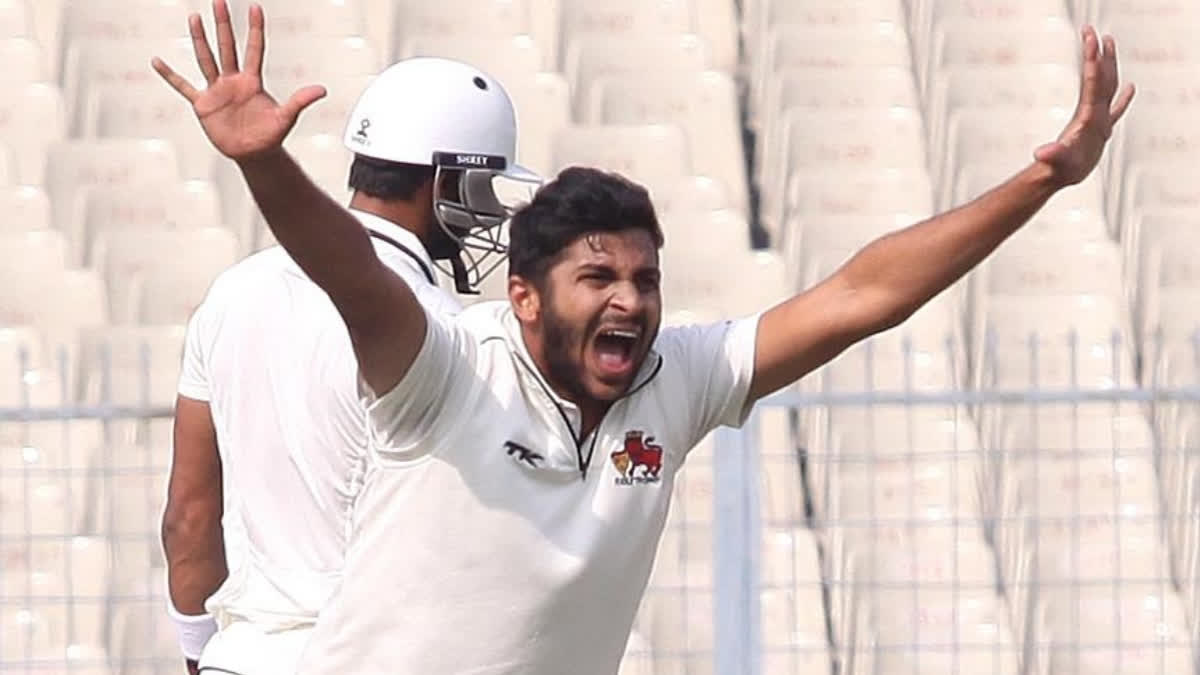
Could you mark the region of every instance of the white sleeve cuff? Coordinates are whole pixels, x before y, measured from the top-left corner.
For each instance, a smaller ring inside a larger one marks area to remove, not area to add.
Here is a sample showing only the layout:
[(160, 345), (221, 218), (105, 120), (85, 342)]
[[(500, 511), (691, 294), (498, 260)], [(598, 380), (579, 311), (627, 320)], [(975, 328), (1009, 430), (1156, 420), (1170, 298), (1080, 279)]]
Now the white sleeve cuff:
[(205, 646), (211, 637), (217, 632), (218, 628), (215, 620), (211, 614), (193, 615), (184, 615), (177, 610), (169, 598), (167, 604), (168, 615), (175, 625), (182, 654), (186, 659), (198, 661)]

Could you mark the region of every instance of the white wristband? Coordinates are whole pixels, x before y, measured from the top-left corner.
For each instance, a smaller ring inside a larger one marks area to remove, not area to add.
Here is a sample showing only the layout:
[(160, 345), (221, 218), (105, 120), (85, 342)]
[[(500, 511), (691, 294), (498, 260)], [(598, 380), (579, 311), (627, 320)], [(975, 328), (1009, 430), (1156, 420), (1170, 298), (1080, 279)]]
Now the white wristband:
[(184, 657), (191, 660), (198, 661), (205, 646), (211, 637), (217, 632), (218, 628), (215, 620), (211, 614), (193, 615), (184, 615), (177, 610), (169, 598), (167, 604), (168, 615), (176, 627), (181, 651)]

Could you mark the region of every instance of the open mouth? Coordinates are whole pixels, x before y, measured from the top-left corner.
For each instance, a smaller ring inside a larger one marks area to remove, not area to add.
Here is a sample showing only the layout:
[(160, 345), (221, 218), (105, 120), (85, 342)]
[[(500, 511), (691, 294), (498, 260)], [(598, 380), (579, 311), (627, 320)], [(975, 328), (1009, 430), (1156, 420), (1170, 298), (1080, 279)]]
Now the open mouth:
[(630, 328), (608, 328), (597, 332), (594, 342), (594, 349), (600, 370), (605, 374), (613, 376), (619, 376), (627, 374), (632, 368), (634, 352), (640, 334), (638, 330)]

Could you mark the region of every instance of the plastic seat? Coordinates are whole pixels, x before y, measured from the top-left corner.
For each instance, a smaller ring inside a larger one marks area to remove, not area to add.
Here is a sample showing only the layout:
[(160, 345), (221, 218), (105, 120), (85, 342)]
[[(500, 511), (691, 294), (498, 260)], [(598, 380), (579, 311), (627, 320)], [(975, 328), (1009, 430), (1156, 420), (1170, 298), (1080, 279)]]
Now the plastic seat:
[(596, 3), (585, 0), (560, 0), (562, 40), (569, 52), (573, 43), (580, 38), (596, 40), (623, 40), (687, 34), (693, 32), (693, 0), (616, 0), (604, 3)]
[(1077, 32), (1063, 14), (1045, 16), (1045, 3), (1009, 3), (1019, 13), (1024, 6), (1034, 16), (1041, 14), (1041, 18), (1004, 21), (963, 18), (945, 19), (932, 36), (932, 44), (926, 53), (929, 59), (923, 63), (918, 59), (917, 77), (922, 92), (929, 93), (945, 67), (954, 65), (1003, 66), (1051, 64), (1073, 66), (1079, 62)]
[(533, 30), (534, 3), (526, 0), (451, 0), (433, 3), (422, 0), (398, 0), (393, 3), (393, 44), (402, 44), (404, 40), (412, 36), (466, 36), (489, 37), (528, 34)]
[(179, 369), (183, 351), (185, 326), (126, 326), (101, 328), (84, 331), (81, 340), (82, 347), (79, 360), (80, 381), (82, 385), (82, 400), (90, 402), (113, 402), (129, 405), (147, 404), (158, 406), (172, 406), (175, 400)]
[(61, 223), (74, 207), (74, 201), (84, 188), (99, 186), (117, 186), (139, 184), (176, 184), (179, 180), (177, 154), (169, 143), (160, 140), (106, 139), (86, 141), (69, 141), (52, 145), (47, 161), (45, 185), (55, 209), (55, 220)]
[(573, 165), (594, 167), (616, 172), (649, 188), (669, 185), (683, 177), (693, 174), (690, 145), (683, 129), (673, 125), (594, 125), (572, 127), (561, 130), (554, 139), (554, 165), (558, 171)]
[(40, 184), (44, 175), (46, 152), (49, 146), (66, 138), (67, 132), (67, 115), (64, 102), (57, 87), (45, 84), (29, 84), (22, 86), (16, 86), (14, 91), (0, 102), (0, 136), (12, 154), (16, 165), (15, 182), (28, 185)]
[(1186, 169), (1189, 163), (1151, 160), (1131, 163), (1125, 167), (1119, 209), (1110, 208), (1110, 218), (1117, 226), (1116, 233), (1128, 250), (1135, 250), (1137, 245), (1139, 221), (1145, 218), (1149, 212), (1161, 211), (1165, 213), (1196, 213), (1200, 208), (1200, 189), (1195, 182), (1187, 179)]
[(1079, 73), (1067, 63), (1044, 64), (995, 66), (991, 64), (971, 65), (953, 65), (942, 68), (932, 85), (926, 112), (930, 134), (930, 156), (937, 162), (945, 161), (945, 130), (950, 112), (962, 108), (993, 108), (1035, 110), (1061, 106), (1070, 106), (1078, 99)]
[(77, 212), (72, 215), (66, 230), (70, 234), (73, 250), (72, 259), (83, 262), (97, 235), (104, 232), (128, 228), (160, 227), (165, 230), (183, 230), (216, 226), (222, 223), (220, 200), (215, 187), (212, 183), (200, 181), (187, 181), (172, 185), (145, 185), (99, 186), (86, 189), (77, 201)]
[(11, 88), (34, 83), (47, 83), (51, 81), (42, 52), (37, 42), (28, 38), (0, 38), (0, 57), (7, 66), (0, 72), (0, 81)]
[[(131, 323), (137, 320), (136, 311), (143, 288), (166, 283), (181, 294), (180, 303), (197, 306), (214, 278), (238, 259), (238, 245), (236, 237), (225, 228), (201, 228), (186, 230), (172, 230), (150, 227), (107, 231), (97, 236), (93, 246), (91, 262), (104, 276), (108, 284), (112, 319), (116, 323)], [(176, 255), (177, 251), (187, 251), (187, 256)]]
[[(170, 33), (161, 33), (148, 40), (120, 41), (105, 39), (81, 39), (72, 41), (67, 46), (61, 81), (64, 98), (70, 117), (69, 129), (73, 134), (82, 130), (87, 112), (87, 102), (93, 88), (105, 86), (166, 86), (149, 65), (149, 59), (155, 55), (161, 58), (190, 82), (199, 83), (205, 81), (199, 72), (190, 38), (164, 38), (179, 31), (174, 30)], [(180, 14), (174, 27), (186, 31), (186, 19), (184, 14)], [(187, 110), (186, 102), (176, 101), (177, 107)]]
[[(363, 36), (367, 28), (366, 10), (363, 2), (347, 2), (343, 0), (266, 0), (259, 3), (263, 8), (270, 35), (273, 40), (280, 40)], [(249, 0), (231, 0), (229, 4), (235, 32), (239, 37), (246, 34)]]
[(778, 149), (766, 156), (761, 180), (763, 224), (772, 235), (777, 235), (783, 221), (787, 185), (796, 173), (819, 173), (829, 171), (873, 171), (887, 169), (922, 169), (926, 162), (924, 134), (919, 112), (913, 109), (894, 108), (883, 111), (852, 111), (831, 115), (799, 109), (790, 111), (784, 118)]
[(986, 162), (1011, 175), (1028, 164), (1032, 150), (1058, 137), (1070, 117), (1070, 110), (1066, 106), (1028, 111), (1017, 109), (977, 109), (965, 108), (952, 112), (948, 117), (945, 161), (935, 164), (933, 177), (938, 194), (938, 204), (942, 208), (953, 206), (952, 200), (955, 182), (963, 168), (969, 164)]
[(50, 202), (44, 191), (34, 186), (14, 186), (10, 187), (0, 187), (0, 213), (6, 214), (0, 220), (0, 235), (27, 231), (49, 229), (52, 224)]
[(0, 234), (0, 263), (7, 268), (42, 269), (46, 275), (52, 275), (67, 266), (68, 241), (61, 231), (48, 229), (6, 233)]
[(526, 79), (541, 71), (545, 60), (540, 46), (529, 35), (501, 36), (488, 38), (477, 36), (426, 36), (412, 35), (397, 49), (396, 58), (423, 56), (448, 58), (472, 64), (498, 80), (507, 89), (510, 82)]
[(579, 37), (568, 43), (564, 73), (576, 93), (576, 110), (583, 111), (583, 95), (590, 90), (594, 81), (603, 76), (624, 76), (646, 73), (647, 64), (654, 64), (655, 72), (697, 73), (710, 69), (712, 61), (707, 45), (697, 36), (688, 34), (673, 34), (653, 38)]
[(782, 119), (786, 112), (794, 108), (802, 108), (834, 114), (847, 109), (885, 109), (893, 107), (916, 108), (921, 105), (911, 70), (905, 67), (862, 66), (835, 69), (816, 67), (795, 67), (778, 71), (767, 84), (765, 99), (753, 120), (760, 129), (761, 141), (758, 145), (757, 158), (760, 162), (765, 155), (764, 149), (777, 143)]
[(111, 84), (89, 87), (87, 100), (80, 103), (86, 107), (81, 122), (84, 137), (97, 139), (118, 138), (151, 138), (163, 140), (171, 144), (178, 156), (181, 177), (196, 180), (209, 180), (214, 162), (225, 159), (214, 151), (189, 105), (181, 104), (178, 94), (160, 82), (133, 85), (125, 84)]
[(633, 124), (676, 123), (683, 127), (689, 138), (693, 168), (698, 174), (714, 177), (727, 186), (736, 207), (745, 209), (748, 201), (746, 173), (736, 86), (729, 76), (719, 72), (710, 71), (691, 75), (671, 73), (603, 77), (593, 81), (584, 118), (586, 122), (601, 124)]
[(384, 55), (383, 50), (360, 37), (316, 37), (271, 40), (268, 57), (264, 62), (263, 79), (265, 88), (282, 98), (303, 87), (318, 84), (334, 89), (351, 84), (358, 86), (365, 77), (376, 75), (381, 68)]
[[(750, 102), (753, 107), (765, 97), (767, 85), (778, 73), (794, 68), (811, 68), (837, 69), (869, 67), (909, 67), (911, 63), (910, 45), (903, 25), (884, 20), (864, 27), (807, 27), (781, 26), (770, 30), (766, 38), (767, 49), (762, 64), (756, 64), (751, 74)], [(752, 119), (758, 119), (759, 109), (751, 108)]]
[(521, 129), (533, 129), (518, 134), (518, 160), (523, 166), (544, 176), (549, 176), (553, 167), (553, 141), (556, 134), (571, 124), (570, 88), (566, 80), (558, 73), (538, 73), (532, 76), (503, 83), (514, 104)]

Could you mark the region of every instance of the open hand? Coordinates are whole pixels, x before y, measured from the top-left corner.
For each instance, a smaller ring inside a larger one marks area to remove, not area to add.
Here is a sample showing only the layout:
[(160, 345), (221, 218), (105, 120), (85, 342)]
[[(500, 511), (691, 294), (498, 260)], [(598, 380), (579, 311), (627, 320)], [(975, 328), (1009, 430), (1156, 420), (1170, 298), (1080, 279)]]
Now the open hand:
[(249, 10), (249, 27), (244, 64), (239, 68), (236, 43), (226, 0), (213, 0), (220, 63), (219, 67), (211, 49), (199, 13), (189, 16), (189, 30), (199, 68), (207, 82), (207, 89), (198, 90), (158, 57), (153, 59), (152, 66), (167, 83), (189, 101), (204, 131), (216, 149), (235, 161), (251, 159), (279, 149), (302, 111), (326, 95), (325, 88), (318, 86), (308, 86), (297, 91), (282, 106), (263, 89), (262, 68), (265, 45), (264, 18), (262, 7), (254, 3)]
[(1110, 36), (1099, 39), (1093, 27), (1087, 26), (1082, 30), (1083, 44), (1082, 75), (1079, 100), (1073, 117), (1058, 139), (1037, 149), (1034, 154), (1036, 160), (1052, 167), (1055, 182), (1063, 186), (1076, 184), (1084, 180), (1098, 163), (1116, 124), (1125, 113), (1133, 98), (1135, 90), (1132, 84), (1126, 85), (1117, 96), (1119, 77), (1115, 40)]

